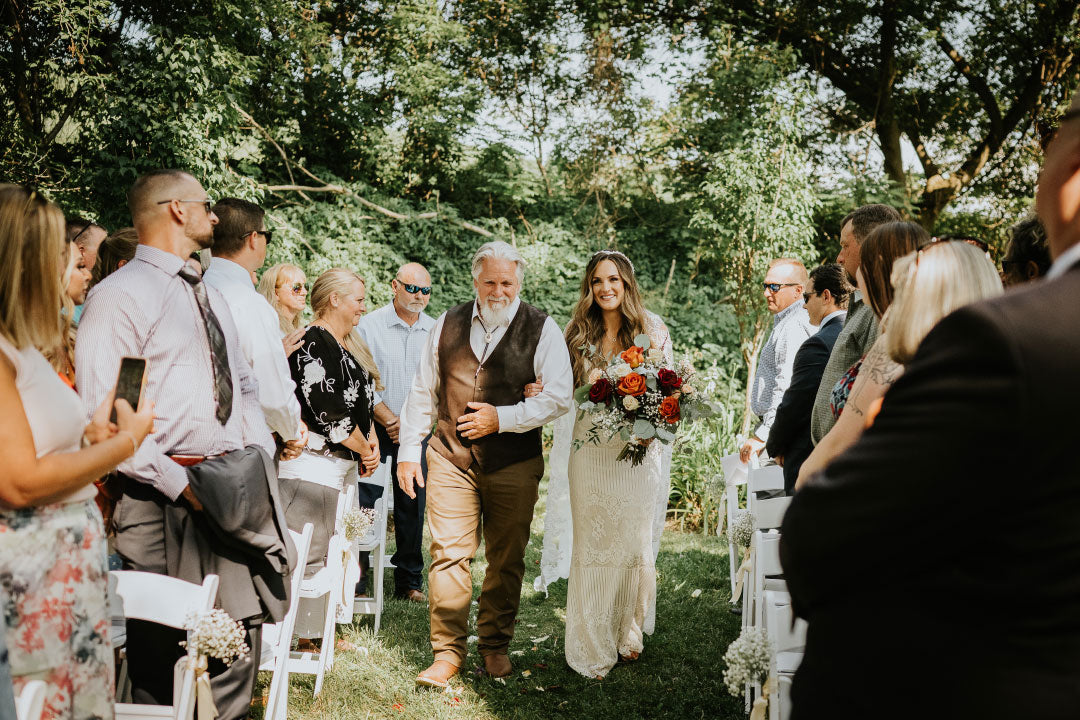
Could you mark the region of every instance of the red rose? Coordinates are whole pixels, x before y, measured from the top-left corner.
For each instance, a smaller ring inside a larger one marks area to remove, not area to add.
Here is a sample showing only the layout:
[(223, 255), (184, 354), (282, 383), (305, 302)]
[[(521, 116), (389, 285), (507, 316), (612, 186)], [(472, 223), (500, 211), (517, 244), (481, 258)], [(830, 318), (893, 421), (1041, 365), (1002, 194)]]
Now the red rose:
[(599, 378), (592, 386), (589, 391), (589, 400), (596, 404), (607, 403), (611, 400), (613, 393), (613, 387), (610, 381), (605, 378)]
[(646, 392), (647, 388), (645, 377), (635, 372), (631, 372), (622, 378), (617, 385), (617, 389), (622, 395), (641, 396)]
[(676, 372), (669, 369), (660, 369), (657, 374), (657, 380), (662, 389), (666, 391), (671, 391), (678, 390), (682, 385), (682, 380)]
[(680, 420), (680, 408), (678, 399), (673, 396), (669, 396), (662, 401), (659, 410), (659, 414), (670, 424), (674, 424)]

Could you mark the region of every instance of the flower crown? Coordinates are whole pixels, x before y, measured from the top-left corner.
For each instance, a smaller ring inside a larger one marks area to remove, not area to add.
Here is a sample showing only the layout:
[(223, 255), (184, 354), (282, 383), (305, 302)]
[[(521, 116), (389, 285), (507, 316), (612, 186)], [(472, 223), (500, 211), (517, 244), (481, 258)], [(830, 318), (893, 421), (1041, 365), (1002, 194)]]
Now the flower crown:
[(625, 260), (630, 266), (632, 271), (636, 273), (636, 270), (631, 260), (623, 253), (617, 250), (603, 249), (595, 252), (592, 257), (613, 255), (618, 256)]

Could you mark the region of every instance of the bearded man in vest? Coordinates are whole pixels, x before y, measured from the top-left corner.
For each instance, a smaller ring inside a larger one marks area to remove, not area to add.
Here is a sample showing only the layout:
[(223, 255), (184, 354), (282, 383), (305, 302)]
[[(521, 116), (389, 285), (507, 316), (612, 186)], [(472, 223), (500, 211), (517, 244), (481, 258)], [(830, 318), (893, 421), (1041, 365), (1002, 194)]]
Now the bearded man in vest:
[[(416, 678), (419, 685), (444, 688), (461, 667), (467, 654), (468, 618), (472, 595), (470, 564), (483, 535), (488, 565), (480, 596), (476, 633), (485, 671), (495, 678), (512, 674), (508, 652), (520, 599), (526, 549), (540, 479), (544, 471), (540, 427), (571, 409), (573, 388), (570, 357), (558, 325), (548, 315), (518, 299), (526, 264), (516, 249), (501, 241), (485, 243), (474, 255), (472, 266), (476, 299), (450, 309), (437, 319), (401, 415), (398, 483), (411, 498), (424, 483), (420, 463), (421, 443), (435, 422), (427, 453), (427, 517), (432, 540), (428, 586), (434, 663)], [(525, 394), (526, 385), (542, 380), (542, 389)]]

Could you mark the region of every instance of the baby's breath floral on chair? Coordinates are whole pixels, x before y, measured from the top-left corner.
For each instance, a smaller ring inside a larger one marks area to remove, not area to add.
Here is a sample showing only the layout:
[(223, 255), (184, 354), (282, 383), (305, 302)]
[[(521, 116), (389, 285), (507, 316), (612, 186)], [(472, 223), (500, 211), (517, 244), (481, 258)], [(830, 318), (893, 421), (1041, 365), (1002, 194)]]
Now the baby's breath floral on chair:
[(752, 538), (755, 527), (755, 516), (751, 511), (742, 509), (734, 513), (730, 530), (730, 536), (733, 543), (739, 547), (748, 548)]
[(743, 630), (739, 637), (731, 643), (724, 656), (727, 668), (724, 672), (724, 683), (730, 694), (737, 697), (742, 695), (747, 684), (764, 681), (769, 671), (772, 652), (771, 643), (764, 629), (751, 627)]
[(244, 660), (250, 654), (250, 648), (246, 642), (246, 632), (242, 623), (236, 621), (224, 610), (215, 608), (207, 612), (189, 614), (185, 620), (185, 628), (188, 632), (186, 640), (179, 643), (187, 649), (189, 667), (194, 671), (196, 679), (197, 708), (198, 720), (213, 720), (218, 714), (213, 700), (208, 671), (208, 658), (212, 657), (220, 660), (227, 666), (238, 660)]
[(354, 508), (345, 513), (343, 520), (343, 525), (346, 539), (350, 542), (354, 542), (364, 537), (375, 523), (376, 517), (376, 511), (372, 508)]

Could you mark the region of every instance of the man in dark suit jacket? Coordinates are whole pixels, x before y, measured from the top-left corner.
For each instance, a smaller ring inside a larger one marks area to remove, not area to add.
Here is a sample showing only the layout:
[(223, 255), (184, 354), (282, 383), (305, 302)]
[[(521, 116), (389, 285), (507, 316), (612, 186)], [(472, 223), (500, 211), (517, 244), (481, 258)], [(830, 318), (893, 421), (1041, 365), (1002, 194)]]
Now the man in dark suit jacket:
[[(1047, 279), (949, 314), (924, 340), (911, 364), (887, 394), (880, 415), (859, 442), (795, 494), (783, 525), (781, 556), (795, 611), (809, 621), (805, 656), (794, 681), (792, 718), (1075, 718), (1080, 709), (1080, 461), (1077, 404), (1080, 399), (1080, 219), (1080, 113), (1068, 114), (1047, 152), (1036, 201), (1056, 261)], [(1080, 92), (1072, 106), (1080, 109)]]
[(813, 449), (810, 432), (811, 415), (817, 390), (835, 342), (844, 324), (845, 310), (851, 290), (844, 269), (838, 263), (821, 265), (811, 272), (804, 297), (805, 305), (811, 324), (820, 328), (816, 334), (804, 341), (795, 356), (791, 383), (785, 392), (766, 444), (767, 453), (783, 466), (786, 493), (793, 494), (800, 467)]

